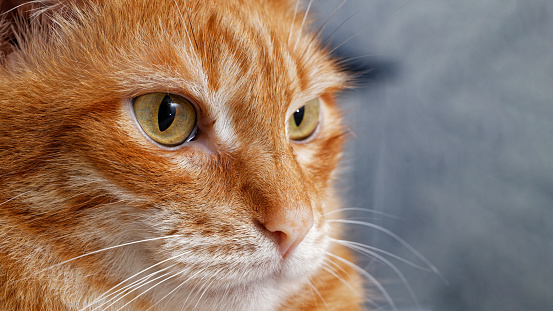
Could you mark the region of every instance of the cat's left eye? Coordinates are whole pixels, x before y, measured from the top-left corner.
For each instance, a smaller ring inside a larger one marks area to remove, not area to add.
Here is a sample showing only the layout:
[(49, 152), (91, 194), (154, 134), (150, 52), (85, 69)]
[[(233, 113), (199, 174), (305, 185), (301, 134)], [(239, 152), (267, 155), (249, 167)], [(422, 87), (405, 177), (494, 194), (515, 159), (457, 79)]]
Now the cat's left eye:
[(304, 105), (295, 111), (288, 121), (288, 134), (291, 140), (298, 141), (302, 141), (307, 139), (314, 133), (318, 126), (319, 121), (320, 107), (319, 99), (315, 98)]
[(194, 107), (185, 97), (167, 93), (151, 93), (135, 97), (133, 105), (134, 112), (139, 123), (142, 128), (147, 135), (156, 142), (162, 145), (170, 147), (177, 146), (193, 139), (197, 131), (196, 124), (196, 112)]

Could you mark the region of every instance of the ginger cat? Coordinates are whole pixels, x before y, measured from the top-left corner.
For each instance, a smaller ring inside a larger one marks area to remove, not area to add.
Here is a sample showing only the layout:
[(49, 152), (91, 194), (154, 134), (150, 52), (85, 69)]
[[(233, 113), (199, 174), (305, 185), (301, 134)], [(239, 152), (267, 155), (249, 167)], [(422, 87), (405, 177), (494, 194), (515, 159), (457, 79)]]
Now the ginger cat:
[(351, 263), (352, 255), (333, 239), (340, 239), (340, 229), (330, 220), (338, 215), (340, 206), (333, 185), (333, 173), (339, 161), (344, 134), (333, 95), (345, 87), (347, 76), (309, 30), (305, 12), (292, 0), (177, 0), (1, 1), (0, 54), (0, 310), (361, 310), (365, 297), (359, 269)]

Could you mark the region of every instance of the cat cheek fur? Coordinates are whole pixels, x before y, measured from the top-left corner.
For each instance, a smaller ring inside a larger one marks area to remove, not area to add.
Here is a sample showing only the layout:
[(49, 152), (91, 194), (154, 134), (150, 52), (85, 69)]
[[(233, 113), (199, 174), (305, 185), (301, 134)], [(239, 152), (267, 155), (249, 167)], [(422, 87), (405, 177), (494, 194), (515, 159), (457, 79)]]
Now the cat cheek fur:
[[(0, 310), (34, 310), (113, 309), (144, 310), (148, 309), (247, 310), (316, 310), (324, 306), (331, 310), (358, 310), (362, 304), (363, 290), (359, 275), (345, 261), (353, 260), (350, 253), (330, 241), (340, 237), (340, 230), (328, 221), (328, 215), (340, 208), (332, 181), (340, 156), (344, 136), (333, 94), (344, 87), (345, 76), (308, 31), (294, 1), (182, 0), (153, 2), (145, 0), (114, 0), (106, 1), (45, 1), (27, 4), (5, 15), (0, 26), (0, 51), (4, 52), (0, 72), (0, 267)], [(170, 92), (187, 97), (194, 103), (198, 114), (198, 138), (178, 148), (161, 148), (145, 136), (134, 118), (130, 104), (133, 97), (152, 92)], [(298, 107), (317, 96), (321, 99), (322, 122), (316, 136), (307, 143), (292, 143), (285, 134), (290, 107)], [(24, 1), (2, 1), (0, 7), (4, 12)]]

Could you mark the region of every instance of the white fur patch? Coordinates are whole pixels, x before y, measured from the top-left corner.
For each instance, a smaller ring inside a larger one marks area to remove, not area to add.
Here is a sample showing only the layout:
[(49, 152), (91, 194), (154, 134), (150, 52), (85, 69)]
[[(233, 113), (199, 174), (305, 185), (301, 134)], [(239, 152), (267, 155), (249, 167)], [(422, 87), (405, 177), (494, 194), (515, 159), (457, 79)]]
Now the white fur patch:
[(232, 118), (229, 110), (221, 104), (217, 112), (217, 116), (216, 121), (214, 125), (214, 129), (217, 141), (224, 149), (229, 150), (236, 150), (239, 146), (239, 141), (237, 138), (237, 134), (233, 126)]

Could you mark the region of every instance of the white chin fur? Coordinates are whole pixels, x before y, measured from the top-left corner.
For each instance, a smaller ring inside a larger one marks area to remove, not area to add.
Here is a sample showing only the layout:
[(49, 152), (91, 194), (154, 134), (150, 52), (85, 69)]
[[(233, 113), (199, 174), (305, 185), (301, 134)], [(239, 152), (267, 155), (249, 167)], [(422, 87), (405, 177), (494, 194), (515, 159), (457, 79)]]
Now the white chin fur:
[(225, 306), (225, 310), (256, 311), (265, 311), (276, 310), (283, 301), (306, 284), (312, 274), (321, 266), (329, 241), (327, 237), (319, 238), (325, 234), (312, 229), (292, 254), (284, 260), (274, 246), (274, 242), (267, 243), (266, 247), (262, 247), (258, 260), (266, 260), (266, 266), (258, 264), (254, 267), (252, 262), (237, 257), (236, 260), (240, 261), (250, 270), (248, 274), (231, 276), (236, 279), (231, 282), (228, 275), (218, 277), (218, 273), (209, 273), (201, 274), (201, 278), (205, 278), (204, 284), (198, 286), (198, 283), (193, 281), (186, 283), (187, 277), (183, 275), (182, 278), (168, 282), (156, 290), (151, 291), (149, 298), (154, 302), (162, 300), (158, 305), (166, 305), (168, 310), (180, 310), (185, 305), (184, 309), (205, 310), (220, 310), (221, 306)]

